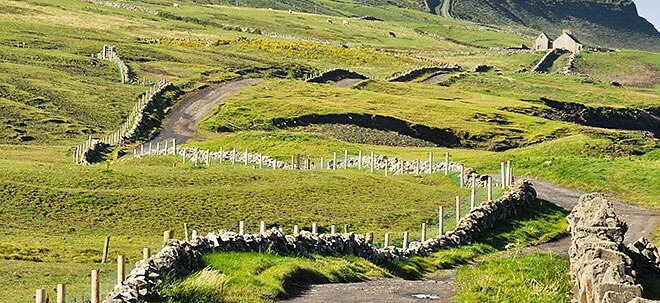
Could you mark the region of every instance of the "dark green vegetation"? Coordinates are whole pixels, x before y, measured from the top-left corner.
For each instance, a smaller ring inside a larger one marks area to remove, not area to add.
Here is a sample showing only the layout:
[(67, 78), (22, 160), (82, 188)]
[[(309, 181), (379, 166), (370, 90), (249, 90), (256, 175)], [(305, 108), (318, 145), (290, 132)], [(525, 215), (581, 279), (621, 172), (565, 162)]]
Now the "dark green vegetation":
[[(127, 255), (129, 264), (139, 258), (142, 247), (158, 248), (163, 229), (175, 229), (180, 236), (183, 222), (200, 231), (236, 228), (238, 220), (246, 220), (251, 231), (262, 220), (289, 230), (295, 224), (349, 224), (352, 231), (381, 233), (411, 230), (413, 239), (419, 237), (419, 223), (427, 222), (433, 232), (438, 205), (450, 206), (456, 193), (465, 199), (470, 194), (456, 186), (456, 176), (386, 176), (353, 170), (333, 172), (261, 171), (248, 167), (213, 164), (211, 168), (180, 164), (180, 159), (167, 157), (121, 158), (110, 165), (73, 166), (70, 149), (87, 138), (105, 136), (119, 127), (145, 86), (121, 84), (116, 65), (90, 57), (105, 44), (116, 45), (119, 54), (140, 79), (152, 81), (167, 77), (182, 94), (229, 79), (258, 77), (266, 80), (223, 102), (203, 124), (202, 134), (189, 145), (217, 150), (224, 148), (250, 149), (287, 161), (293, 153), (320, 159), (347, 149), (354, 155), (359, 150), (409, 159), (426, 159), (430, 150), (439, 158), (448, 150), (452, 158), (485, 173), (498, 173), (500, 160), (513, 159), (516, 174), (542, 178), (576, 189), (605, 192), (658, 210), (660, 159), (656, 141), (635, 132), (599, 129), (512, 112), (511, 108), (548, 108), (538, 102), (542, 98), (588, 105), (658, 110), (658, 53), (625, 50), (615, 53), (583, 53), (577, 60), (577, 69), (592, 76), (535, 75), (515, 72), (532, 66), (544, 54), (508, 52), (504, 48), (530, 42), (528, 29), (498, 28), (431, 15), (414, 0), (397, 5), (421, 10), (365, 5), (374, 2), (319, 1), (318, 11), (332, 16), (240, 7), (206, 6), (213, 1), (179, 1), (181, 8), (174, 8), (171, 1), (126, 1), (161, 13), (157, 15), (69, 0), (3, 1), (0, 7), (0, 134), (0, 198), (0, 264), (3, 290), (11, 286), (11, 294), (0, 296), (0, 302), (30, 301), (35, 288), (66, 282), (76, 294), (87, 288), (90, 268), (100, 268), (106, 277), (105, 290), (112, 284), (112, 265), (99, 266), (104, 235), (112, 236), (110, 256)], [(354, 140), (356, 133), (324, 130), (275, 128), (273, 118), (295, 118), (301, 115), (347, 113), (389, 116), (414, 126), (446, 129), (456, 135), (466, 149), (372, 145), (379, 142)], [(381, 80), (402, 71), (438, 63), (458, 63), (464, 68), (436, 85), (424, 85), (419, 78), (409, 83), (389, 83)], [(333, 67), (349, 68), (373, 78), (350, 89), (301, 82), (306, 75)], [(510, 243), (527, 243), (554, 237), (552, 233), (536, 232), (545, 228), (527, 224), (522, 235), (498, 230), (486, 252)], [(463, 251), (460, 261), (413, 261), (404, 276), (471, 260), (477, 253)], [(312, 12), (311, 1), (278, 1)], [(475, 65), (485, 63), (496, 67), (489, 73), (470, 73)], [(367, 15), (386, 20), (379, 22), (349, 18)], [(208, 276), (211, 286), (224, 283), (212, 273)], [(239, 3), (266, 7), (266, 0)], [(204, 284), (184, 286), (203, 292)], [(623, 88), (610, 86), (609, 81), (621, 81)], [(555, 222), (562, 215), (545, 213)], [(447, 217), (447, 226), (454, 224), (454, 217)]]
[(635, 5), (632, 0), (599, 0), (595, 1), (571, 0), (550, 1), (546, 0), (522, 0), (510, 1), (488, 0), (453, 0), (451, 10), (452, 16), (481, 23), (503, 25), (523, 25), (547, 33), (553, 38), (558, 37), (565, 28), (572, 29), (573, 32), (584, 44), (618, 48), (633, 48), (654, 51), (660, 51), (660, 34), (651, 23), (639, 16)]
[[(418, 279), (438, 270), (447, 269), (467, 264), (475, 260), (499, 258), (497, 252), (504, 249), (504, 245), (511, 244), (518, 248), (555, 237), (566, 229), (565, 217), (568, 212), (551, 204), (539, 202), (521, 211), (515, 219), (502, 224), (485, 234), (479, 243), (457, 248), (445, 249), (426, 257), (418, 257), (386, 264), (381, 268), (356, 257), (288, 256), (284, 257), (266, 253), (217, 253), (205, 256), (204, 262), (212, 270), (206, 269), (181, 281), (173, 281), (161, 287), (161, 294), (165, 302), (212, 302), (218, 295), (227, 302), (266, 302), (287, 297), (309, 284), (345, 282), (353, 282), (392, 276), (410, 279)], [(548, 270), (557, 271), (556, 275), (540, 280), (538, 284), (549, 283), (561, 285), (562, 289), (550, 291), (557, 292), (554, 302), (568, 302), (566, 296), (559, 296), (559, 292), (564, 291), (570, 284), (563, 273), (567, 270), (568, 262), (556, 262), (557, 256), (539, 256), (536, 260), (552, 263)], [(221, 284), (215, 288), (223, 290), (221, 295), (215, 292), (189, 291), (205, 284), (209, 276), (217, 277), (212, 281)], [(526, 281), (514, 280), (508, 283), (519, 288), (514, 291), (519, 292), (525, 289)], [(515, 293), (503, 289), (499, 292), (503, 295)], [(538, 273), (529, 273), (532, 278)], [(526, 302), (525, 299), (513, 302)]]

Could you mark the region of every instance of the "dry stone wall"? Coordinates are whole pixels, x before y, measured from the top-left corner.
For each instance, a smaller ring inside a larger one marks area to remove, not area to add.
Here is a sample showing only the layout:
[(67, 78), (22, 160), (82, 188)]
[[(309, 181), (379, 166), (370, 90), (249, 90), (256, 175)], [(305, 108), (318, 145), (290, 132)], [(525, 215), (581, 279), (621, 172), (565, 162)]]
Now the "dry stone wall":
[(623, 244), (624, 237), (627, 230), (627, 224), (619, 217), (615, 213), (613, 204), (598, 194), (586, 194), (581, 197), (577, 205), (568, 218), (572, 239), (572, 243), (569, 252), (571, 264), (569, 275), (575, 282), (574, 294), (576, 302), (589, 303), (655, 302), (641, 298), (642, 288), (636, 281), (635, 272), (633, 268), (633, 260), (627, 254), (629, 250), (636, 252), (650, 263), (657, 262), (657, 248), (642, 240), (634, 243), (627, 249)]
[(134, 75), (130, 69), (118, 55), (116, 52), (116, 47), (112, 46), (104, 45), (100, 53), (96, 55), (97, 58), (103, 60), (108, 60), (114, 62), (119, 67), (121, 79), (122, 83), (131, 83), (136, 84), (137, 82)]
[(92, 139), (91, 135), (86, 142), (76, 147), (73, 154), (74, 162), (78, 164), (86, 165), (91, 163), (93, 158), (104, 148), (108, 146), (112, 146), (120, 144), (132, 139), (137, 134), (137, 130), (144, 124), (144, 110), (159, 99), (162, 93), (173, 85), (164, 79), (157, 82), (141, 95), (138, 101), (122, 126), (112, 134), (100, 139)]
[(166, 242), (160, 252), (148, 259), (139, 261), (124, 282), (115, 286), (114, 290), (106, 297), (106, 303), (141, 302), (154, 302), (158, 299), (154, 293), (155, 288), (167, 278), (181, 278), (202, 267), (201, 255), (214, 252), (258, 252), (269, 251), (283, 255), (303, 255), (308, 254), (331, 255), (351, 255), (361, 257), (375, 263), (380, 264), (413, 256), (424, 256), (442, 249), (471, 243), (484, 231), (490, 229), (500, 222), (514, 216), (519, 209), (524, 207), (536, 199), (536, 193), (530, 182), (524, 181), (513, 184), (511, 191), (495, 201), (483, 203), (475, 208), (466, 216), (459, 221), (456, 229), (438, 237), (429, 239), (423, 242), (411, 242), (406, 249), (391, 246), (380, 249), (368, 243), (364, 236), (352, 233), (336, 234), (314, 234), (305, 230), (296, 235), (286, 235), (274, 228), (259, 234), (248, 234), (242, 235), (231, 232), (220, 234), (210, 233), (203, 237), (195, 237), (190, 242), (172, 241)]
[(403, 73), (397, 74), (386, 80), (392, 82), (406, 82), (411, 81), (423, 75), (428, 73), (451, 72), (456, 72), (461, 70), (461, 66), (454, 64), (446, 64), (439, 66), (430, 66), (418, 68), (413, 69)]
[(321, 83), (325, 83), (331, 81), (337, 81), (345, 79), (363, 79), (365, 80), (369, 78), (365, 76), (356, 72), (344, 69), (339, 68), (337, 69), (333, 69), (327, 70), (321, 73), (311, 77), (305, 80), (306, 82)]

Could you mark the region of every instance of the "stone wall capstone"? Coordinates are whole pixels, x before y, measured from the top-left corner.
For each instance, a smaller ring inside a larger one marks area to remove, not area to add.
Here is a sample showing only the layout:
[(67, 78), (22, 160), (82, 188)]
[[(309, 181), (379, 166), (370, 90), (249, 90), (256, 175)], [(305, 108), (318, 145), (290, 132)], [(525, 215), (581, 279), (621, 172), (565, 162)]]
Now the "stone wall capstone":
[(261, 252), (268, 251), (283, 255), (303, 255), (308, 254), (331, 255), (351, 255), (361, 257), (376, 264), (380, 264), (413, 256), (424, 256), (444, 248), (473, 243), (480, 233), (491, 228), (501, 221), (511, 218), (516, 212), (536, 199), (536, 192), (529, 181), (514, 183), (510, 191), (495, 201), (482, 203), (460, 220), (455, 230), (423, 242), (411, 242), (407, 249), (391, 246), (379, 249), (368, 243), (363, 236), (352, 233), (338, 234), (313, 234), (307, 231), (302, 231), (297, 235), (285, 235), (276, 228), (269, 229), (263, 234), (249, 234), (241, 235), (231, 232), (221, 234), (209, 233), (204, 237), (197, 237), (188, 242), (172, 240), (164, 244), (160, 252), (146, 260), (137, 261), (135, 268), (123, 282), (115, 286), (114, 290), (107, 295), (105, 303), (142, 302), (154, 302), (158, 299), (154, 291), (157, 286), (168, 278), (182, 278), (198, 269), (202, 266), (201, 255), (214, 252)]

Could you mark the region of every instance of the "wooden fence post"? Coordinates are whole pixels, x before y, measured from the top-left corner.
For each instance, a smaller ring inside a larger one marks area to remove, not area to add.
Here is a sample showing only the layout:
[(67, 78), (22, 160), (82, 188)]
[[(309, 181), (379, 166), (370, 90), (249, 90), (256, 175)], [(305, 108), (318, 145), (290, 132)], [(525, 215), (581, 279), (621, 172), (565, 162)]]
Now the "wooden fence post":
[(159, 155), (160, 153), (160, 142), (157, 142), (156, 145), (156, 153), (154, 154)]
[(189, 235), (188, 224), (186, 223), (184, 223), (184, 232), (185, 236), (184, 238), (186, 242), (190, 241)]
[(421, 229), (421, 242), (424, 242), (426, 240), (427, 234), (427, 228), (426, 223), (422, 223)]
[(513, 185), (514, 178), (513, 175), (513, 168), (509, 160), (508, 162), (508, 170), (507, 174), (508, 178), (508, 185), (511, 186)]
[(294, 225), (293, 231), (293, 235), (296, 236), (300, 235), (299, 234), (299, 227), (298, 225)]
[(385, 166), (384, 175), (387, 176), (388, 176), (388, 172), (389, 168), (388, 169), (389, 159), (388, 159), (386, 160), (385, 161)]
[(263, 156), (260, 152), (258, 155), (259, 159), (258, 157), (258, 168), (261, 169), (262, 169), (263, 160)]
[(445, 154), (445, 164), (444, 171), (446, 176), (448, 175), (449, 167), (449, 154), (447, 151)]
[(248, 159), (249, 161), (248, 156), (249, 153), (247, 148), (246, 147), (245, 154), (245, 160), (244, 158), (245, 162), (244, 160), (245, 163), (243, 164), (248, 165)]
[(429, 174), (432, 174), (433, 172), (433, 152), (429, 152)]
[(343, 169), (345, 169), (346, 170), (348, 166), (348, 153), (346, 149), (344, 152), (344, 158)]
[(331, 225), (331, 228), (330, 233), (332, 234), (336, 234), (336, 227), (333, 223), (333, 225)]
[(222, 163), (223, 163), (224, 159), (224, 150), (222, 146), (220, 149), (220, 153), (219, 162)]
[(343, 227), (344, 234), (347, 234), (348, 232), (348, 225), (346, 224), (344, 224)]
[(295, 169), (294, 155), (292, 155), (291, 158), (291, 170)]
[(461, 215), (461, 209), (460, 200), (460, 196), (456, 196), (456, 226), (458, 226)]
[(245, 222), (243, 221), (239, 221), (239, 235), (244, 235), (245, 233)]
[(420, 173), (420, 159), (416, 159), (415, 166), (415, 175), (419, 175)]
[(143, 260), (148, 260), (151, 256), (151, 252), (150, 248), (145, 248), (147, 247), (143, 248)]
[(407, 231), (403, 233), (403, 241), (402, 248), (403, 250), (407, 250), (408, 246), (408, 238), (409, 234)]
[(171, 230), (165, 230), (163, 234), (163, 242), (166, 243), (171, 240), (173, 235)]
[(103, 253), (101, 263), (103, 264), (107, 263), (108, 252), (109, 248), (110, 237), (108, 236), (106, 236), (104, 242)]
[(363, 151), (359, 150), (358, 155), (358, 170), (361, 170), (362, 168), (362, 152)]
[(333, 152), (333, 170), (336, 170), (337, 168), (337, 153), (335, 152)]
[(400, 161), (400, 173), (401, 175), (405, 174), (405, 166), (404, 164), (405, 162), (402, 158)]
[(91, 286), (90, 299), (90, 303), (100, 303), (99, 299), (100, 299), (99, 275), (99, 271), (97, 270), (92, 270), (91, 277)]
[(470, 210), (473, 210), (475, 208), (476, 196), (476, 188), (474, 187), (472, 187), (471, 190), (470, 208)]
[(385, 233), (384, 238), (384, 243), (383, 248), (385, 248), (389, 246), (390, 242), (390, 235), (389, 233)]
[(148, 154), (151, 155), (152, 155), (152, 142), (149, 142), (149, 149)]
[(487, 201), (489, 202), (493, 200), (493, 190), (492, 177), (490, 176), (488, 176), (487, 183)]
[(459, 181), (460, 185), (459, 183), (460, 188), (463, 188), (464, 186), (464, 177), (465, 179), (464, 172), (464, 165), (462, 164), (460, 164)]
[(505, 189), (506, 185), (506, 180), (505, 163), (503, 162), (500, 163), (501, 169), (501, 188), (504, 189)]
[(231, 164), (234, 165), (236, 161), (236, 149), (234, 148), (232, 148), (232, 152), (230, 153), (232, 153)]
[(443, 210), (443, 206), (439, 206), (439, 215), (438, 226), (439, 236), (444, 234), (443, 226), (444, 224), (444, 217), (443, 219), (444, 214)]
[(374, 157), (374, 152), (371, 152), (370, 157), (370, 172), (373, 173), (374, 171), (375, 160)]
[(57, 294), (56, 303), (66, 303), (66, 285), (64, 284), (58, 284), (57, 287)]
[(266, 223), (263, 221), (261, 221), (260, 224), (260, 234), (265, 236), (266, 232)]
[(317, 235), (318, 233), (318, 227), (316, 222), (313, 222), (312, 225), (312, 233), (313, 235)]
[(324, 157), (321, 157), (320, 160), (320, 169), (323, 170), (324, 168)]
[(124, 256), (120, 255), (117, 258), (117, 284), (121, 284), (124, 281), (125, 277), (125, 261)]
[(35, 297), (36, 301), (34, 302), (39, 303), (46, 303), (46, 290), (44, 289), (37, 289), (36, 292)]

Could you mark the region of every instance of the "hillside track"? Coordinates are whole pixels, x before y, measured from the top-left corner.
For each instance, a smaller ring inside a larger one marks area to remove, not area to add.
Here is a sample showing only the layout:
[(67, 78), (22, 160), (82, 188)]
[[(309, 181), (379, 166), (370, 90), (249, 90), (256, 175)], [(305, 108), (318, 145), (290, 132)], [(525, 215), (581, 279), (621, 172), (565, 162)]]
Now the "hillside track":
[[(443, 302), (450, 302), (456, 291), (454, 284), (456, 269), (441, 271), (422, 280), (385, 279), (355, 283), (311, 285), (298, 296), (281, 302), (294, 303), (331, 302), (357, 303), (378, 302), (420, 302), (424, 301)], [(630, 243), (643, 236), (649, 236), (660, 222), (660, 214), (629, 203), (614, 201), (613, 203), (617, 214), (623, 218), (629, 226), (624, 243)], [(568, 189), (547, 181), (528, 179), (533, 183), (539, 199), (549, 202), (570, 210), (577, 204), (579, 198), (584, 192)], [(546, 243), (536, 246), (513, 251), (506, 255), (523, 255), (538, 252), (547, 252), (566, 256), (571, 243), (570, 237), (566, 236), (556, 241)], [(433, 300), (426, 298), (414, 298), (413, 294), (423, 294), (437, 296)], [(498, 179), (499, 175), (493, 178)]]
[(357, 79), (351, 78), (347, 78), (337, 81), (333, 82), (333, 86), (334, 85), (341, 88), (349, 88), (360, 82), (364, 81), (364, 79)]
[(195, 92), (185, 97), (175, 105), (165, 120), (157, 137), (151, 141), (154, 143), (174, 139), (179, 143), (184, 143), (195, 135), (201, 121), (209, 115), (215, 106), (222, 101), (234, 95), (243, 89), (261, 82), (259, 79), (239, 79), (208, 87)]
[(452, 18), (450, 12), (449, 13), (451, 2), (451, 0), (443, 0), (443, 2), (441, 8), (441, 16), (445, 18)]

